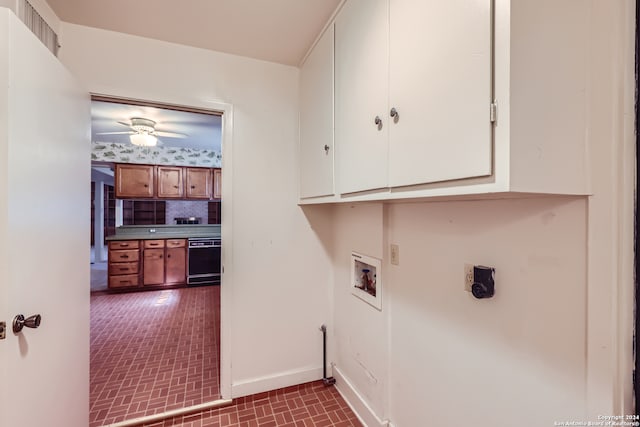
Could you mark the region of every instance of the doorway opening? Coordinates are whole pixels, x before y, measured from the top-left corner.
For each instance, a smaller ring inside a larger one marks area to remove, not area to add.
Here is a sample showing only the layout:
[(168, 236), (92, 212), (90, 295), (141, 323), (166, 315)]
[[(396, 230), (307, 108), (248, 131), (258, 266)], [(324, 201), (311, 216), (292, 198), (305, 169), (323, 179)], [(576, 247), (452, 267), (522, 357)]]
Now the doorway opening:
[(192, 287), (189, 274), (191, 239), (208, 237), (220, 239), (222, 216), (221, 186), (222, 148), (222, 116), (220, 112), (99, 96), (92, 96), (92, 188), (90, 426), (99, 426), (207, 403), (220, 399), (220, 317), (221, 279), (200, 281)]

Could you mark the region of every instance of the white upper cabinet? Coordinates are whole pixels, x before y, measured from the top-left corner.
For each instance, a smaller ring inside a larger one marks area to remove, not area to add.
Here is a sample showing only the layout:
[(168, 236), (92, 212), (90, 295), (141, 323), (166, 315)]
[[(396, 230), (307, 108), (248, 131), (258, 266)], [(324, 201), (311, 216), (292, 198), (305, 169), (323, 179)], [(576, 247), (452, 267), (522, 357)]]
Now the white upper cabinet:
[(335, 113), (336, 173), (337, 189), (340, 194), (372, 189), (384, 188), (388, 186), (388, 133), (389, 123), (387, 111), (388, 101), (388, 55), (389, 49), (388, 28), (388, 0), (349, 0), (344, 5), (335, 21)]
[(321, 37), (301, 68), (300, 87), (300, 184), (300, 198), (329, 196), (334, 194), (334, 145), (333, 141), (334, 87), (334, 34), (332, 24)]
[(347, 0), (335, 18), (335, 195), (321, 199), (310, 197), (300, 203), (343, 202), (462, 196), (496, 197), (538, 194), (589, 195), (587, 115), (589, 98), (587, 81), (592, 77), (589, 59), (593, 37), (590, 33), (590, 4), (581, 0), (537, 0), (533, 2), (505, 0)]
[[(393, 187), (491, 175), (492, 153), (490, 107), (492, 101), (491, 72), (491, 0), (390, 0), (389, 107), (384, 120), (392, 120), (389, 126), (389, 186)], [(395, 118), (389, 116), (392, 107), (398, 112)]]

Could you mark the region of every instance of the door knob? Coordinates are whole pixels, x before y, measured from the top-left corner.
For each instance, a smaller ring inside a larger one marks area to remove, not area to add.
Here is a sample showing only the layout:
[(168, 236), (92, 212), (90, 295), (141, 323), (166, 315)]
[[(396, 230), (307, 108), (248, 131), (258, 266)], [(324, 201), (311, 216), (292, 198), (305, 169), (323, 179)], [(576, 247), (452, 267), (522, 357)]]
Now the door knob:
[(13, 324), (13, 333), (19, 333), (25, 326), (29, 328), (34, 328), (34, 329), (39, 327), (41, 322), (41, 315), (39, 314), (33, 315), (26, 318), (21, 314), (14, 317)]

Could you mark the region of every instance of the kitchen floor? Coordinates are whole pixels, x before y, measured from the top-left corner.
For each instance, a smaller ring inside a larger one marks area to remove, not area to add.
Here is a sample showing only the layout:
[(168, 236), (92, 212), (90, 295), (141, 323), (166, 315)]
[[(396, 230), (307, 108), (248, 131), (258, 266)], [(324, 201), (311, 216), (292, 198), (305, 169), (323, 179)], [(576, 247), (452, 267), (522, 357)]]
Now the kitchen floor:
[(211, 401), (219, 399), (220, 286), (206, 286), (201, 287), (117, 294), (95, 294), (91, 296), (90, 418), (90, 427), (94, 427)]

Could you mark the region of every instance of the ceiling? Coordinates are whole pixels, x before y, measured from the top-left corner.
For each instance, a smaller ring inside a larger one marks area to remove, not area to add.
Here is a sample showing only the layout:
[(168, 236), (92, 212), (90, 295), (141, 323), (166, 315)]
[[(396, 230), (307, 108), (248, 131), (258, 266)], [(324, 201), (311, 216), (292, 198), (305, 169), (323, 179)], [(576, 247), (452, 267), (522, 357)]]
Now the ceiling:
[[(92, 136), (92, 142), (115, 143), (130, 144), (129, 133), (130, 129), (126, 126), (117, 122), (130, 122), (131, 118), (143, 118), (152, 120), (156, 122), (155, 131), (185, 134), (186, 138), (178, 138), (162, 136), (158, 138), (162, 146), (169, 147), (205, 149), (221, 152), (221, 117), (216, 115), (179, 111), (148, 106), (141, 106), (93, 100), (91, 104), (92, 124), (91, 128)], [(122, 134), (114, 134), (100, 135), (104, 132), (125, 132)]]
[(138, 0), (48, 0), (48, 3), (62, 21), (217, 51), (289, 65), (297, 66), (342, 0)]

